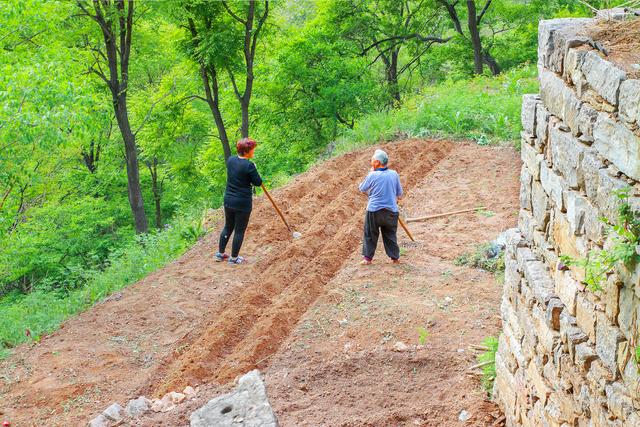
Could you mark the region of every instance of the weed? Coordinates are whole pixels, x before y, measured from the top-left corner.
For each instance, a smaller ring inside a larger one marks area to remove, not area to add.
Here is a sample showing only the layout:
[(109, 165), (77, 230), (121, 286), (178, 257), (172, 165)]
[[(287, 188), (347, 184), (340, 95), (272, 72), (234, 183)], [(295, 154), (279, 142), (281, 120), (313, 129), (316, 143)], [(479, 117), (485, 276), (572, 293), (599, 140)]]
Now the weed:
[(478, 245), (473, 251), (462, 255), (455, 259), (454, 264), (460, 266), (467, 266), (475, 268), (479, 268), (492, 273), (498, 273), (503, 272), (505, 267), (503, 254), (499, 254), (495, 256), (490, 243), (485, 243), (487, 244)]
[(617, 265), (621, 264), (628, 268), (632, 268), (640, 259), (640, 256), (635, 249), (640, 243), (640, 211), (633, 211), (629, 203), (630, 188), (624, 188), (613, 193), (621, 202), (618, 208), (618, 217), (615, 223), (605, 218), (600, 219), (608, 226), (608, 233), (612, 233), (612, 245), (607, 249), (591, 250), (585, 259), (575, 259), (566, 255), (561, 255), (560, 259), (566, 266), (575, 266), (584, 269), (585, 275), (584, 282), (591, 291), (602, 291), (602, 284)]
[(492, 217), (496, 214), (493, 211), (484, 209), (477, 209), (476, 212), (477, 213), (482, 216), (487, 217)]
[(479, 364), (481, 364), (482, 373), (481, 382), (483, 389), (487, 392), (488, 396), (491, 396), (494, 382), (496, 375), (495, 362), (495, 358), (498, 347), (498, 338), (490, 336), (486, 338), (482, 341), (482, 345), (488, 349), (479, 355), (477, 359)]
[(418, 330), (418, 340), (420, 345), (424, 345), (426, 342), (426, 340), (429, 335), (429, 333), (426, 328), (422, 327), (418, 327), (417, 332)]

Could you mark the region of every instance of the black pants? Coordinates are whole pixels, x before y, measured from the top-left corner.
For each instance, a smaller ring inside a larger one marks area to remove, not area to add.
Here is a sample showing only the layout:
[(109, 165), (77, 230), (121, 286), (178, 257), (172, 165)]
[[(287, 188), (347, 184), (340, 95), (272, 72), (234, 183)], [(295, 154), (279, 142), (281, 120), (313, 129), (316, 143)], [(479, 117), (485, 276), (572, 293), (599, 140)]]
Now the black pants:
[(231, 257), (237, 257), (241, 248), (243, 242), (245, 231), (248, 225), (251, 211), (240, 211), (224, 206), (225, 220), (225, 225), (220, 235), (219, 246), (219, 252), (224, 253), (232, 231), (234, 234)]
[(399, 214), (386, 209), (382, 209), (374, 212), (367, 211), (365, 215), (363, 246), (363, 256), (369, 259), (373, 259), (377, 245), (380, 232), (382, 233), (384, 248), (387, 256), (395, 260), (400, 258), (400, 250), (397, 241), (397, 230)]

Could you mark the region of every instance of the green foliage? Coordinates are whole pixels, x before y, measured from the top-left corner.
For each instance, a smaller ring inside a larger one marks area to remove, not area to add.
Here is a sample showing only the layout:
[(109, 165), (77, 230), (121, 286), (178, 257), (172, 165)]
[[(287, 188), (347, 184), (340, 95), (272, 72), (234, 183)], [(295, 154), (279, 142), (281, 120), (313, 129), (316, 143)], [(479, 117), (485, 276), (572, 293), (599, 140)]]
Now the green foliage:
[(500, 273), (504, 271), (505, 266), (503, 253), (494, 256), (494, 252), (490, 243), (479, 245), (472, 252), (466, 253), (458, 257), (454, 260), (454, 264), (460, 266), (467, 266), (475, 268), (479, 268), (492, 273)]
[(422, 327), (418, 327), (417, 331), (418, 333), (418, 341), (420, 345), (424, 345), (429, 335), (429, 333), (426, 328)]
[(605, 248), (597, 250), (591, 250), (586, 258), (577, 260), (567, 255), (562, 255), (561, 260), (565, 265), (583, 268), (585, 273), (585, 284), (593, 292), (602, 290), (602, 283), (606, 281), (608, 275), (620, 264), (630, 269), (640, 260), (640, 256), (637, 252), (637, 247), (640, 243), (640, 212), (632, 209), (629, 203), (630, 188), (625, 188), (613, 193), (619, 200), (617, 221), (613, 222), (605, 218), (601, 219), (608, 227), (608, 234), (610, 238), (610, 244)]
[(488, 349), (480, 354), (477, 359), (478, 363), (481, 364), (482, 373), (481, 382), (482, 387), (487, 393), (490, 398), (493, 388), (493, 384), (496, 376), (495, 359), (498, 348), (498, 338), (489, 336), (483, 340), (482, 345)]
[[(4, 314), (0, 319), (0, 352), (7, 354), (6, 350), (28, 340), (37, 341), (41, 336), (54, 330), (68, 317), (82, 311), (96, 302), (151, 273), (183, 253), (201, 233), (193, 230), (201, 230), (200, 221), (200, 210), (195, 213), (187, 213), (180, 215), (179, 219), (167, 226), (163, 230), (138, 237), (131, 243), (113, 252), (106, 261), (104, 269), (83, 272), (84, 286), (77, 289), (68, 289), (63, 293), (39, 289), (27, 294), (16, 291), (11, 292), (0, 299), (0, 311)], [(26, 331), (30, 333), (28, 337)]]
[(522, 94), (537, 92), (536, 69), (532, 66), (526, 66), (505, 73), (497, 78), (481, 77), (458, 81), (450, 81), (424, 88), (423, 92), (406, 101), (400, 109), (376, 113), (366, 116), (357, 123), (353, 130), (345, 130), (343, 134), (337, 141), (337, 152), (343, 153), (372, 142), (393, 140), (399, 138), (447, 136), (497, 142), (518, 140), (521, 129), (520, 117)]

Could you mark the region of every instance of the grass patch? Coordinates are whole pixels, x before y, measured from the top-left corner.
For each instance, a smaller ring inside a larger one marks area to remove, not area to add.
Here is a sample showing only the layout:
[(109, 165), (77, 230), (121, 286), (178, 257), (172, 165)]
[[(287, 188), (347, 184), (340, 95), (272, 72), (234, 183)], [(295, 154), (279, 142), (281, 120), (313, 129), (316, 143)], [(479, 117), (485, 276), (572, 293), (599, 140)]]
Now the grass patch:
[(497, 274), (503, 273), (505, 268), (504, 259), (504, 254), (501, 252), (496, 255), (491, 243), (486, 243), (477, 246), (473, 251), (464, 254), (458, 257), (454, 260), (454, 264), (458, 266), (466, 266), (474, 268), (479, 268), (492, 273)]
[(495, 362), (495, 358), (498, 347), (498, 338), (490, 336), (486, 338), (482, 341), (482, 345), (488, 349), (480, 354), (477, 359), (478, 363), (482, 365), (481, 367), (482, 371), (481, 384), (489, 397), (491, 396), (496, 375)]
[(179, 256), (199, 238), (203, 235), (201, 224), (201, 212), (180, 216), (170, 225), (161, 231), (138, 237), (130, 244), (110, 257), (108, 265), (104, 270), (92, 272), (88, 283), (81, 288), (67, 291), (63, 293), (40, 290), (36, 290), (28, 294), (10, 294), (0, 299), (0, 311), (4, 314), (0, 318), (0, 359), (8, 357), (11, 348), (28, 341), (39, 341), (42, 336), (57, 329), (64, 320), (86, 309), (98, 301), (155, 271)]
[(420, 94), (405, 100), (401, 108), (394, 110), (371, 114), (359, 120), (354, 128), (343, 133), (337, 141), (334, 153), (339, 154), (381, 141), (390, 141), (401, 138), (444, 137), (444, 136), (475, 140), (480, 145), (485, 145), (508, 141), (518, 144), (520, 138), (521, 124), (520, 114), (523, 94), (538, 92), (537, 72), (535, 66), (528, 65), (523, 67), (510, 70), (497, 77), (480, 76), (469, 80), (447, 82), (428, 87)]

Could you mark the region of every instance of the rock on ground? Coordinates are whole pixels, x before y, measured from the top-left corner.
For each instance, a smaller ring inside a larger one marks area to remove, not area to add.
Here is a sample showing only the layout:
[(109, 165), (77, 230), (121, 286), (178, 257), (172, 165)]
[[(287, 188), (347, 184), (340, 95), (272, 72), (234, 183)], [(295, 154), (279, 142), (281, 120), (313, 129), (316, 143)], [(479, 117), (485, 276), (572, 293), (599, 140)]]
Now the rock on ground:
[(277, 427), (278, 423), (267, 397), (266, 389), (259, 370), (253, 370), (240, 378), (236, 390), (231, 393), (217, 397), (193, 413), (190, 418), (190, 427), (208, 427), (212, 426), (223, 427), (236, 427), (240, 426), (253, 427)]

